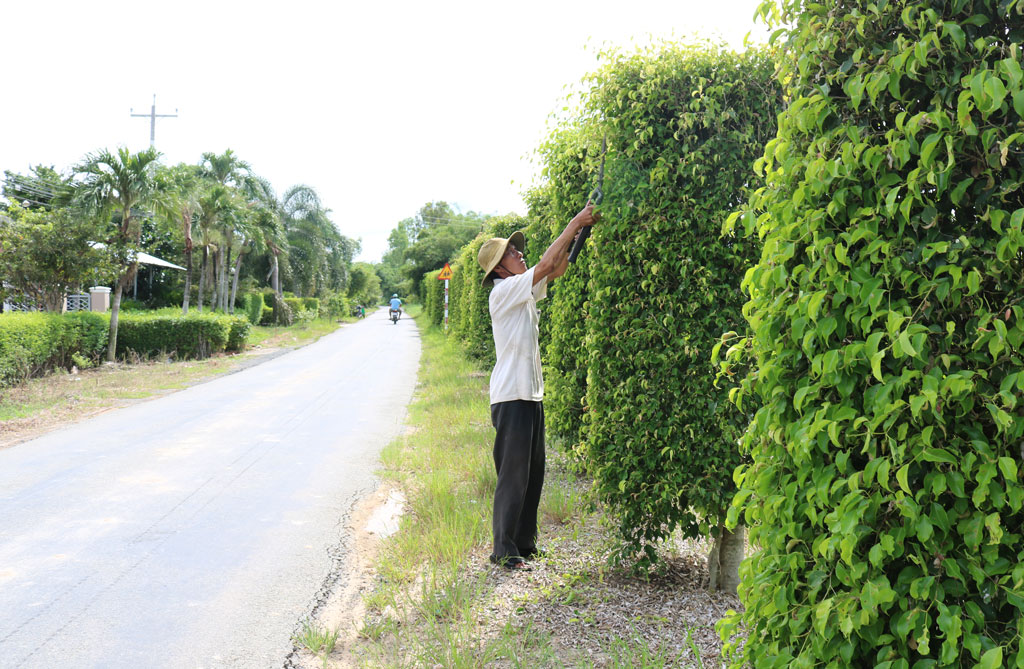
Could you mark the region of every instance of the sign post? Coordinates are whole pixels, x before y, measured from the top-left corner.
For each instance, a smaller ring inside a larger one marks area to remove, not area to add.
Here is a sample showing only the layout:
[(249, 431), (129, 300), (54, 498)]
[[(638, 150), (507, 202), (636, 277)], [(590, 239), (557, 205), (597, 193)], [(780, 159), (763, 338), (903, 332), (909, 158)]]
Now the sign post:
[(449, 263), (445, 263), (444, 266), (437, 276), (437, 280), (444, 280), (444, 330), (447, 331), (448, 327), (448, 319), (449, 311), (448, 307), (449, 281), (452, 276), (452, 270)]

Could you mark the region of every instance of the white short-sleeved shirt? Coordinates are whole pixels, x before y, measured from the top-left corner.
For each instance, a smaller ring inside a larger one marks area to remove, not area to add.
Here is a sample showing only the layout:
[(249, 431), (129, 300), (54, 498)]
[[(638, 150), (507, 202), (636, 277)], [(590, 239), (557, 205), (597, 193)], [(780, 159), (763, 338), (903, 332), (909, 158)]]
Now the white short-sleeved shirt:
[(490, 404), (516, 400), (543, 401), (543, 382), (539, 349), (539, 315), (536, 302), (546, 296), (546, 277), (533, 285), (534, 267), (523, 273), (504, 279), (495, 279), (489, 298), (489, 305), (496, 356), (496, 362), (490, 380)]

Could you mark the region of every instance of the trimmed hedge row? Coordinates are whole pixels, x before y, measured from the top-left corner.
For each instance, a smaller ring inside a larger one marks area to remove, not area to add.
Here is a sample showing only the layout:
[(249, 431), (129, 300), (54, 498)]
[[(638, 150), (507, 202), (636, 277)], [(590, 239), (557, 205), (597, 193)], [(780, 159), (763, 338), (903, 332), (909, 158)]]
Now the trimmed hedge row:
[(204, 358), (221, 351), (242, 351), (252, 326), (247, 317), (192, 313), (186, 316), (158, 314), (148, 315), (131, 313), (125, 315), (120, 319), (117, 346), (117, 355), (122, 358), (130, 352), (138, 356), (145, 357), (158, 354), (170, 354), (178, 358)]
[(98, 360), (107, 344), (109, 325), (109, 316), (90, 312), (64, 314), (32, 312), (0, 315), (0, 387), (8, 386), (45, 373), (54, 369), (71, 367), (72, 355), (76, 354), (94, 361)]

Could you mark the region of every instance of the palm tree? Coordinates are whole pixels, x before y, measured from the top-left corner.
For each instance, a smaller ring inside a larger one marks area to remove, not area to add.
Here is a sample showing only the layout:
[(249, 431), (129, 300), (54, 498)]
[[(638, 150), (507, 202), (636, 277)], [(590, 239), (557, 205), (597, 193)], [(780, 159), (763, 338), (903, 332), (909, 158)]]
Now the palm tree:
[(180, 220), (184, 239), (186, 270), (182, 308), (183, 315), (188, 315), (193, 268), (193, 224), (202, 211), (201, 201), (202, 185), (198, 168), (190, 165), (180, 164), (175, 167), (159, 171), (161, 188), (167, 195), (164, 208), (159, 211), (169, 221)]
[(323, 207), (315, 189), (305, 185), (296, 185), (289, 189), (282, 198), (281, 207), (289, 245), (295, 261), (291, 267), (295, 280), (295, 291), (310, 296), (324, 293), (330, 286), (335, 262), (339, 259), (339, 250), (346, 247), (344, 238), (329, 218), (330, 210)]
[[(209, 152), (203, 154), (200, 166), (207, 179), (223, 187), (231, 188), (241, 199), (250, 213), (257, 208), (271, 207), (275, 202), (273, 191), (268, 182), (254, 173), (248, 163), (238, 158), (230, 148), (220, 155)], [(236, 210), (230, 214), (224, 212), (216, 218), (219, 235), (222, 243), (214, 255), (214, 304), (226, 311), (233, 311), (235, 290), (229, 290), (229, 270), (236, 241), (241, 241), (243, 247), (239, 255), (245, 251), (246, 234), (241, 230), (249, 216)]]
[(116, 232), (108, 242), (124, 254), (125, 267), (116, 281), (112, 301), (107, 361), (115, 361), (120, 302), (124, 289), (133, 279), (138, 267), (136, 256), (141, 234), (140, 208), (154, 206), (162, 198), (155, 176), (159, 154), (153, 147), (134, 154), (122, 147), (115, 153), (105, 150), (87, 156), (84, 162), (73, 168), (78, 180), (75, 185), (75, 199), (89, 210), (100, 216), (119, 216)]

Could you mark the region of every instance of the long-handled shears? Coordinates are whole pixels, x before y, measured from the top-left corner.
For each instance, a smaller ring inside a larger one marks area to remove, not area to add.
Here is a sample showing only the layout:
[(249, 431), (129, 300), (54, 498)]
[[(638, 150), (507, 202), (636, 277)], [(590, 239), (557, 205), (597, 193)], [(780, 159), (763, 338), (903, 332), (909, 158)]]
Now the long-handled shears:
[[(591, 193), (589, 197), (589, 203), (596, 206), (601, 204), (603, 197), (603, 182), (605, 162), (605, 157), (607, 145), (605, 134), (602, 139), (602, 144), (601, 159), (596, 187)], [(591, 232), (591, 226), (585, 226), (580, 231), (571, 249), (568, 260), (570, 263), (574, 263)]]

